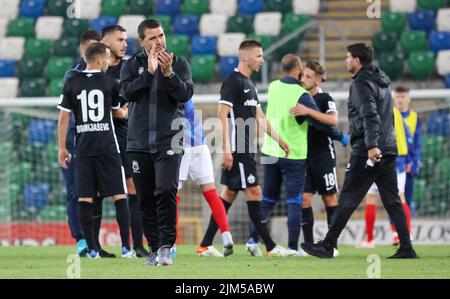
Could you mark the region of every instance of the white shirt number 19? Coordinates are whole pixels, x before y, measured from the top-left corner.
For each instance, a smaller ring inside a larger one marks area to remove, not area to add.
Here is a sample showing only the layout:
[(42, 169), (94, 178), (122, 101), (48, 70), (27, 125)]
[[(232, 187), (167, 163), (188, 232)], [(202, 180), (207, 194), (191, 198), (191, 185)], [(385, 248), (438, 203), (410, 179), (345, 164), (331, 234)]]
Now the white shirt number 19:
[(97, 89), (93, 89), (87, 94), (87, 90), (83, 90), (77, 97), (81, 102), (82, 114), (83, 122), (88, 122), (88, 120), (94, 122), (98, 122), (102, 120), (104, 116), (104, 95), (102, 91)]

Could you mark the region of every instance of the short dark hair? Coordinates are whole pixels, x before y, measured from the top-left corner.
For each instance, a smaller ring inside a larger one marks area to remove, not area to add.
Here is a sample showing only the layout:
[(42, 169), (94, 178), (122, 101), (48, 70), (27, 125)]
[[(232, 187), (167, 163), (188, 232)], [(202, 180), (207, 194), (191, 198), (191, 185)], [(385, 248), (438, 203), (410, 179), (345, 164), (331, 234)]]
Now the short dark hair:
[(239, 47), (239, 50), (243, 50), (253, 48), (262, 48), (262, 46), (260, 42), (256, 40), (245, 40), (242, 42), (241, 43)]
[(94, 43), (87, 48), (85, 52), (85, 56), (86, 62), (93, 62), (98, 56), (103, 55), (104, 55), (109, 47), (103, 43), (99, 42), (95, 42), (97, 43)]
[(317, 74), (320, 75), (324, 75), (326, 71), (325, 72), (325, 68), (321, 65), (319, 61), (315, 60), (307, 60), (305, 67), (306, 67), (312, 70)]
[(81, 43), (82, 45), (89, 41), (94, 40), (98, 42), (100, 42), (102, 38), (102, 36), (97, 32), (93, 30), (89, 30), (85, 32), (81, 35), (80, 41), (80, 45)]
[(140, 24), (138, 27), (138, 34), (140, 39), (144, 39), (145, 37), (145, 30), (148, 29), (153, 29), (161, 27), (161, 23), (159, 20), (155, 19), (147, 19), (140, 23)]
[(353, 58), (359, 58), (360, 61), (363, 66), (371, 63), (373, 59), (373, 49), (369, 46), (364, 43), (357, 43), (350, 45), (347, 47), (347, 51), (350, 53)]
[(290, 53), (283, 56), (281, 63), (281, 68), (283, 72), (288, 72), (292, 71), (295, 67), (302, 64), (300, 57), (294, 54)]
[(409, 93), (410, 89), (406, 87), (400, 86), (399, 86), (395, 88), (395, 92), (398, 93)]
[(116, 31), (125, 32), (127, 31), (121, 26), (119, 25), (111, 25), (103, 28), (101, 34), (102, 38), (106, 36), (108, 34)]

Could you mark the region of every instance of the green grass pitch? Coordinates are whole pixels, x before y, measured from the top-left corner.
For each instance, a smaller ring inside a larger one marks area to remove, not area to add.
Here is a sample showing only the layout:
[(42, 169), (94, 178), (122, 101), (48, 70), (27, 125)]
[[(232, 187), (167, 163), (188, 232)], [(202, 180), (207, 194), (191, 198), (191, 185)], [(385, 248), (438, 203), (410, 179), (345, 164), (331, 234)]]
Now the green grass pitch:
[[(321, 278), (348, 278), (363, 279), (367, 278), (368, 269), (374, 262), (367, 262), (367, 257), (372, 254), (376, 254), (380, 257), (379, 268), (380, 278), (450, 278), (450, 246), (415, 246), (416, 250), (421, 259), (415, 260), (389, 260), (385, 258), (394, 253), (394, 248), (390, 246), (378, 246), (374, 249), (356, 249), (352, 246), (340, 246), (340, 257), (329, 260), (323, 260), (312, 257), (251, 257), (245, 251), (245, 245), (236, 245), (234, 254), (228, 258), (199, 257), (195, 255), (195, 245), (178, 245), (177, 250), (177, 256), (172, 267), (150, 267), (142, 266), (144, 259), (125, 260), (120, 258), (95, 260), (80, 259), (80, 278), (157, 278), (178, 279), (187, 278), (194, 279), (217, 278), (240, 279), (270, 279), (278, 278), (282, 279)], [(54, 246), (56, 247), (0, 247), (0, 278), (67, 278), (67, 268), (74, 264), (67, 261), (67, 257), (74, 253), (74, 247)], [(107, 247), (106, 250), (119, 254), (119, 247)]]

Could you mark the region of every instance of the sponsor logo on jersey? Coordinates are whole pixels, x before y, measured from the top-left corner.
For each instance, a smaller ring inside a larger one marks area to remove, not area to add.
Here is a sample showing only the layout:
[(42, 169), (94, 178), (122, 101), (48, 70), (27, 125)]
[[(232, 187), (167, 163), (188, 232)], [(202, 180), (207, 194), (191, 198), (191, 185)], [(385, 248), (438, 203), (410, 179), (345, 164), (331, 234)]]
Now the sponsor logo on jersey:
[(256, 106), (254, 107), (258, 106), (258, 101), (256, 101), (256, 100), (252, 98), (253, 99), (247, 100), (244, 102), (245, 107), (246, 106)]
[(138, 72), (140, 76), (144, 71), (144, 68), (143, 67), (139, 67)]

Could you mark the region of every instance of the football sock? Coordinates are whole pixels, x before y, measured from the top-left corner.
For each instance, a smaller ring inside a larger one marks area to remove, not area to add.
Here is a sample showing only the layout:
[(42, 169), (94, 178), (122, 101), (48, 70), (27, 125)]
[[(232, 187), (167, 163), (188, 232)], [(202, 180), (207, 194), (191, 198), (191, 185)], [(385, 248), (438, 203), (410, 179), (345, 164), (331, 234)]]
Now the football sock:
[(366, 234), (366, 240), (369, 242), (373, 241), (374, 227), (376, 219), (376, 212), (377, 206), (373, 204), (366, 204), (365, 213)]
[(266, 247), (267, 251), (271, 251), (276, 245), (276, 244), (272, 239), (269, 234), (266, 224), (261, 222), (262, 219), (261, 214), (261, 202), (259, 201), (247, 201), (248, 212), (251, 220), (253, 223), (258, 233), (261, 237), (263, 240)]
[(300, 234), (301, 229), (302, 209), (301, 204), (288, 203), (288, 246), (289, 248), (294, 250), (298, 250), (298, 245)]
[(127, 247), (125, 248), (130, 249), (130, 214), (126, 198), (121, 199), (117, 200), (114, 203), (116, 210), (116, 219), (119, 226), (119, 229), (122, 243), (122, 247)]
[(128, 204), (130, 212), (130, 220), (131, 228), (133, 243), (133, 247), (136, 248), (142, 248), (143, 246), (143, 233), (141, 215), (139, 208), (137, 195), (130, 195), (129, 193), (128, 198)]
[(89, 250), (94, 250), (98, 251), (99, 250), (94, 239), (93, 223), (93, 219), (92, 215), (93, 205), (92, 203), (84, 202), (79, 202), (80, 216), (80, 223), (82, 227)]
[(305, 243), (314, 243), (313, 234), (314, 216), (312, 207), (308, 207), (310, 208), (303, 208), (302, 211), (302, 229)]
[(202, 193), (204, 196), (209, 205), (214, 219), (219, 228), (222, 233), (228, 231), (229, 231), (229, 226), (227, 214), (224, 205), (220, 199), (220, 198), (215, 188)]
[(101, 250), (101, 246), (99, 240), (99, 235), (101, 226), (102, 214), (102, 210), (103, 198), (101, 197), (95, 197), (93, 201), (93, 212), (92, 210), (93, 216), (93, 223), (94, 239), (96, 243), (97, 248)]
[[(218, 229), (218, 227), (213, 216), (211, 215), (207, 230), (201, 243), (200, 246), (205, 247), (212, 245), (214, 237)], [(229, 208), (231, 207), (231, 203), (225, 201), (221, 198), (222, 201), (226, 212), (228, 212)]]

